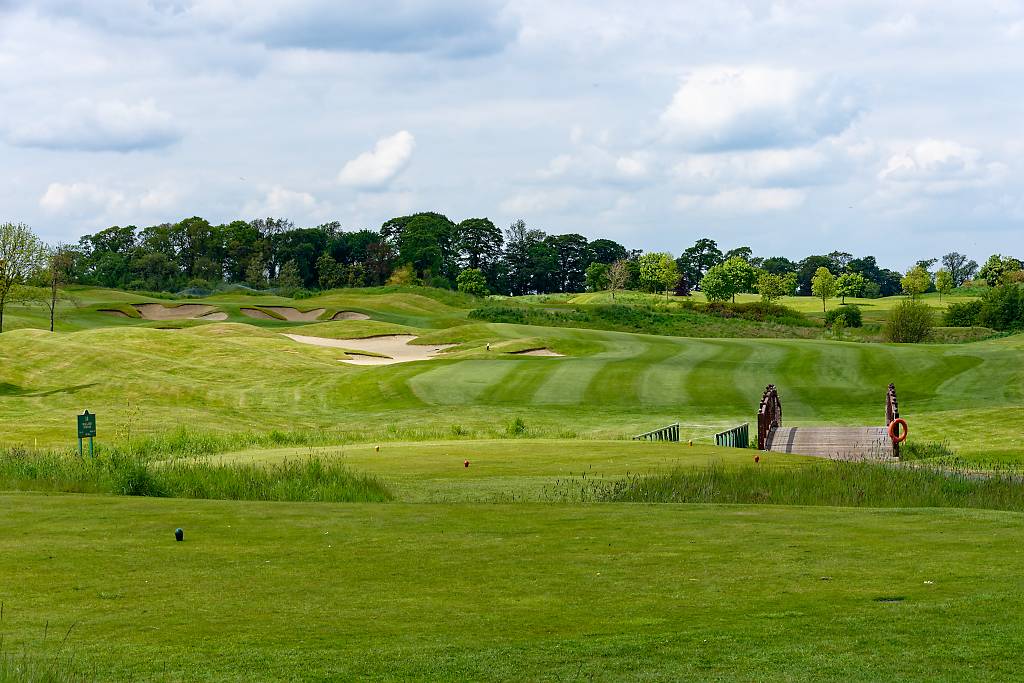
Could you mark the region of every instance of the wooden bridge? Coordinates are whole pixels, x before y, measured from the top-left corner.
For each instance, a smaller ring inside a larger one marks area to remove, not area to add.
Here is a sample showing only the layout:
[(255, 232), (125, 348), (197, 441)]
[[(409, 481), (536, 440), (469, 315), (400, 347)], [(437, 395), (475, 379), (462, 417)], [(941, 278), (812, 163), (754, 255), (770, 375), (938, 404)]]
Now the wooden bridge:
[(758, 413), (757, 445), (760, 450), (818, 456), (846, 460), (890, 460), (899, 458), (899, 446), (889, 435), (889, 425), (900, 417), (894, 384), (890, 384), (885, 399), (885, 426), (843, 427), (783, 427), (782, 422), (782, 405), (775, 385), (769, 385), (763, 394)]

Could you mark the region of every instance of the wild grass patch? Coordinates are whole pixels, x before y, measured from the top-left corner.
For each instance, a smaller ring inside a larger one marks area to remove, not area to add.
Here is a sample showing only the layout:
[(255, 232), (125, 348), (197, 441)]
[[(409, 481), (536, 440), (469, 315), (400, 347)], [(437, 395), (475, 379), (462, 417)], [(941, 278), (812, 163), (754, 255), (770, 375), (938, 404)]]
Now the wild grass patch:
[(0, 451), (0, 488), (57, 492), (100, 493), (117, 495), (206, 499), (313, 502), (383, 502), (393, 498), (388, 488), (375, 477), (354, 472), (339, 462), (314, 456), (264, 465), (240, 463), (215, 463), (204, 459), (176, 458), (165, 461), (152, 460), (140, 454), (114, 450), (91, 458), (56, 452), (34, 452), (17, 447)]
[(1024, 511), (1024, 476), (1019, 472), (980, 473), (964, 469), (928, 466), (912, 466), (865, 462), (825, 461), (793, 468), (750, 465), (727, 467), (716, 465), (699, 468), (677, 468), (664, 473), (637, 474), (611, 480), (577, 477), (561, 480), (547, 492), (549, 500), (595, 502), (746, 504), (900, 508), (937, 507)]

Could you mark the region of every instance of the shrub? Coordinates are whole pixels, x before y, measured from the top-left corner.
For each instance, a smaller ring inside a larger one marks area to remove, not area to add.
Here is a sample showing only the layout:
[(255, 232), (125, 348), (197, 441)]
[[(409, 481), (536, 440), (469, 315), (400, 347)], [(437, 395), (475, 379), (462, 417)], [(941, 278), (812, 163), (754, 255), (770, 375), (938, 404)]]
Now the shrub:
[(934, 310), (926, 304), (909, 299), (901, 302), (893, 308), (885, 325), (884, 332), (887, 341), (899, 343), (915, 343), (925, 341), (929, 336), (934, 326)]
[(842, 320), (843, 327), (862, 327), (863, 323), (861, 309), (857, 306), (852, 305), (831, 310), (826, 312), (824, 320), (827, 327), (833, 327), (838, 321)]
[(511, 436), (517, 436), (525, 434), (527, 430), (524, 420), (520, 417), (517, 417), (508, 423), (506, 432)]
[(944, 316), (944, 322), (946, 326), (955, 327), (971, 327), (980, 325), (980, 318), (982, 310), (982, 301), (978, 300), (960, 302), (952, 304), (946, 309)]
[(1001, 331), (1016, 329), (1024, 327), (1024, 291), (1019, 285), (1006, 285), (995, 287), (986, 292), (981, 301), (981, 309), (979, 317), (980, 324)]
[(474, 296), (482, 297), (487, 295), (489, 292), (485, 275), (480, 269), (472, 268), (462, 271), (457, 278), (457, 287), (458, 291)]

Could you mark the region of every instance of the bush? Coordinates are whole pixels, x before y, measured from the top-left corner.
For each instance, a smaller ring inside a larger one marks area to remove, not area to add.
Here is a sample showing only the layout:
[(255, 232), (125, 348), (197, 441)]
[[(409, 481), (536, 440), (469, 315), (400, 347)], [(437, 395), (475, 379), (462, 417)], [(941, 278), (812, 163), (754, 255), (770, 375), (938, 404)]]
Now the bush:
[(944, 322), (946, 326), (953, 327), (971, 327), (980, 325), (980, 320), (982, 309), (982, 301), (978, 300), (954, 303), (950, 305), (945, 312), (944, 317)]
[(481, 269), (471, 268), (463, 271), (457, 276), (457, 287), (458, 291), (474, 296), (483, 297), (489, 294), (486, 278)]
[(1024, 327), (1024, 288), (1017, 285), (1006, 285), (993, 288), (986, 292), (981, 301), (981, 309), (979, 317), (980, 324), (997, 330), (1004, 331)]
[(862, 327), (863, 323), (861, 309), (857, 306), (852, 305), (831, 310), (826, 312), (824, 320), (826, 327), (833, 327), (837, 321), (841, 320), (844, 327)]
[(885, 337), (887, 341), (899, 343), (916, 343), (925, 341), (929, 336), (934, 326), (934, 310), (926, 304), (909, 299), (901, 302), (891, 311), (884, 330)]

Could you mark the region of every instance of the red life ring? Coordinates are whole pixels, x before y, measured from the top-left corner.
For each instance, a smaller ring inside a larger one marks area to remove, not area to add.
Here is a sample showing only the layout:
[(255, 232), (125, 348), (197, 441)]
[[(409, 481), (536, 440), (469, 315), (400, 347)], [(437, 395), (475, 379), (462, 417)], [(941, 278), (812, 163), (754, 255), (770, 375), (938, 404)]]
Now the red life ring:
[[(897, 418), (889, 424), (888, 430), (888, 434), (892, 441), (897, 444), (906, 441), (908, 430), (906, 421), (901, 418)], [(900, 434), (896, 429), (897, 425), (903, 427)]]

